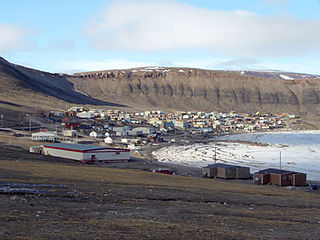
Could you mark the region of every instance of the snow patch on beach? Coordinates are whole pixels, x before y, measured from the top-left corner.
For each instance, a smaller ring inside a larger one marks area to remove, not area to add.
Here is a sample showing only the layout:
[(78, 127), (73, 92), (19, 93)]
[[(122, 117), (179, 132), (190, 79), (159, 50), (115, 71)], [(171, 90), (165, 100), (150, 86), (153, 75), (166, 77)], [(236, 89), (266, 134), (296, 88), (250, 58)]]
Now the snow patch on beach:
[[(220, 142), (211, 142), (206, 144), (202, 143), (189, 145), (174, 145), (162, 148), (152, 153), (158, 161), (167, 162), (189, 166), (204, 167), (215, 162), (215, 151), (218, 161), (216, 162), (221, 162), (246, 166), (250, 167), (252, 173), (256, 171), (271, 167), (276, 168), (280, 168), (280, 151), (281, 153), (281, 163), (282, 169), (303, 172), (307, 173), (307, 178), (311, 180), (320, 180), (320, 131), (307, 131), (303, 132), (287, 132), (257, 133), (241, 134), (219, 137)], [(266, 143), (269, 146), (260, 146), (249, 144), (230, 142), (222, 142), (227, 140), (238, 141), (244, 141)]]

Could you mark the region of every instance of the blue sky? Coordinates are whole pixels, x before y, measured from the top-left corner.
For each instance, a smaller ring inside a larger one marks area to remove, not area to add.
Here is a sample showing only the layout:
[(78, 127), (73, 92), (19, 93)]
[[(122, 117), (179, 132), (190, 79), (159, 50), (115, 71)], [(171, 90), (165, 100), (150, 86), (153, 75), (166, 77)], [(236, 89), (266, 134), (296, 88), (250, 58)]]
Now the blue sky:
[(51, 72), (63, 72), (73, 70), (95, 70), (157, 65), (165, 66), (194, 67), (213, 69), (273, 69), (320, 74), (320, 0), (301, 1), (297, 0), (230, 0), (226, 1), (216, 0), (207, 1), (203, 0), (149, 0), (63, 0), (44, 1), (40, 0), (12, 0), (0, 2), (0, 55), (12, 62)]

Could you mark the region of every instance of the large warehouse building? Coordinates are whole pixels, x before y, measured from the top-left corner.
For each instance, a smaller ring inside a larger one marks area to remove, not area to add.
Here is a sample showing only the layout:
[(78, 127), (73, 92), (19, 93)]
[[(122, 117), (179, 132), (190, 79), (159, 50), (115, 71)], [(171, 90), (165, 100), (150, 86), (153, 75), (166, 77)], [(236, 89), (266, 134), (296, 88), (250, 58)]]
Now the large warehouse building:
[(99, 146), (89, 145), (75, 144), (57, 143), (55, 144), (48, 144), (44, 145), (43, 150), (43, 154), (48, 155), (72, 159), (80, 161), (100, 161), (104, 162), (115, 161), (122, 161), (130, 159), (130, 149), (112, 148)]

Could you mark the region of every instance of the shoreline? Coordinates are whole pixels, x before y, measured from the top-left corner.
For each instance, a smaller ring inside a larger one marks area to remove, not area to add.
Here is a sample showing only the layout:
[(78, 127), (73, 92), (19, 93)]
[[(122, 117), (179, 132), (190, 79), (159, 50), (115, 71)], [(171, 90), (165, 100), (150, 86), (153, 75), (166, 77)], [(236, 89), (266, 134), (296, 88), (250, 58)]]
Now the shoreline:
[[(250, 167), (252, 173), (269, 167), (279, 168), (279, 164), (277, 160), (278, 156), (278, 152), (283, 152), (284, 160), (282, 166), (290, 171), (305, 172), (312, 178), (307, 181), (319, 182), (319, 173), (316, 169), (317, 159), (316, 153), (320, 151), (320, 145), (316, 135), (320, 135), (320, 130), (312, 130), (292, 131), (288, 131), (267, 132), (239, 133), (248, 135), (280, 134), (277, 138), (281, 140), (281, 134), (313, 134), (316, 139), (315, 144), (311, 145), (298, 143), (299, 144), (268, 143), (264, 142), (233, 139), (219, 139), (220, 136), (204, 139), (203, 138), (191, 139), (187, 142), (181, 140), (174, 143), (166, 143), (156, 148), (148, 147), (142, 154), (151, 159), (157, 162), (190, 167), (200, 169), (205, 166), (212, 163), (213, 149), (214, 143), (219, 143), (218, 149), (218, 158), (223, 154), (230, 154), (224, 158), (219, 158), (222, 162), (241, 165)], [(169, 153), (167, 158), (165, 151), (161, 152), (164, 147)], [(225, 136), (234, 136), (239, 134), (222, 135)], [(158, 157), (154, 156), (154, 152), (159, 153)], [(313, 138), (308, 141), (313, 141)], [(172, 157), (170, 160), (170, 153)], [(299, 142), (299, 137), (297, 141)]]

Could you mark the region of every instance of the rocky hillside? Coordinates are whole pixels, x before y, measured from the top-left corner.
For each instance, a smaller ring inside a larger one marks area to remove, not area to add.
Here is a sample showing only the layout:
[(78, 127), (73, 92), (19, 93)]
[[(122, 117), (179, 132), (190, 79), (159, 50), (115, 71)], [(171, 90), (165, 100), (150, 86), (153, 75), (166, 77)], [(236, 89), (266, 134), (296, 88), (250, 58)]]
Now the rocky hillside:
[(27, 104), (33, 102), (31, 105), (37, 104), (40, 106), (50, 102), (53, 104), (65, 102), (79, 104), (108, 105), (118, 105), (115, 104), (92, 98), (74, 90), (73, 83), (68, 80), (65, 75), (59, 74), (53, 74), (28, 68), (13, 64), (0, 57), (0, 82), (1, 86), (0, 91), (0, 100), (11, 102), (15, 104)]
[(278, 78), (269, 78), (252, 76), (243, 72), (229, 71), (215, 71), (195, 69), (175, 68), (147, 67), (147, 68), (79, 73), (74, 75), (68, 79), (73, 83), (76, 90), (94, 98), (106, 101), (117, 102), (126, 105), (142, 109), (146, 108), (175, 109), (186, 110), (227, 111), (234, 110), (244, 112), (251, 112), (259, 110), (270, 112), (313, 113), (318, 113), (320, 100), (320, 78), (309, 79), (303, 78), (297, 80)]
[(303, 74), (287, 73), (278, 72), (265, 74), (248, 71), (216, 71), (186, 68), (172, 68), (150, 67), (122, 70), (115, 70), (79, 73), (73, 75), (53, 74), (15, 65), (0, 58), (0, 100), (16, 104), (46, 106), (61, 106), (67, 103), (99, 105), (122, 107), (126, 106), (138, 109), (185, 110), (226, 111), (253, 112), (257, 111), (272, 112), (287, 112), (313, 116), (319, 114), (320, 92), (320, 80), (319, 76)]

